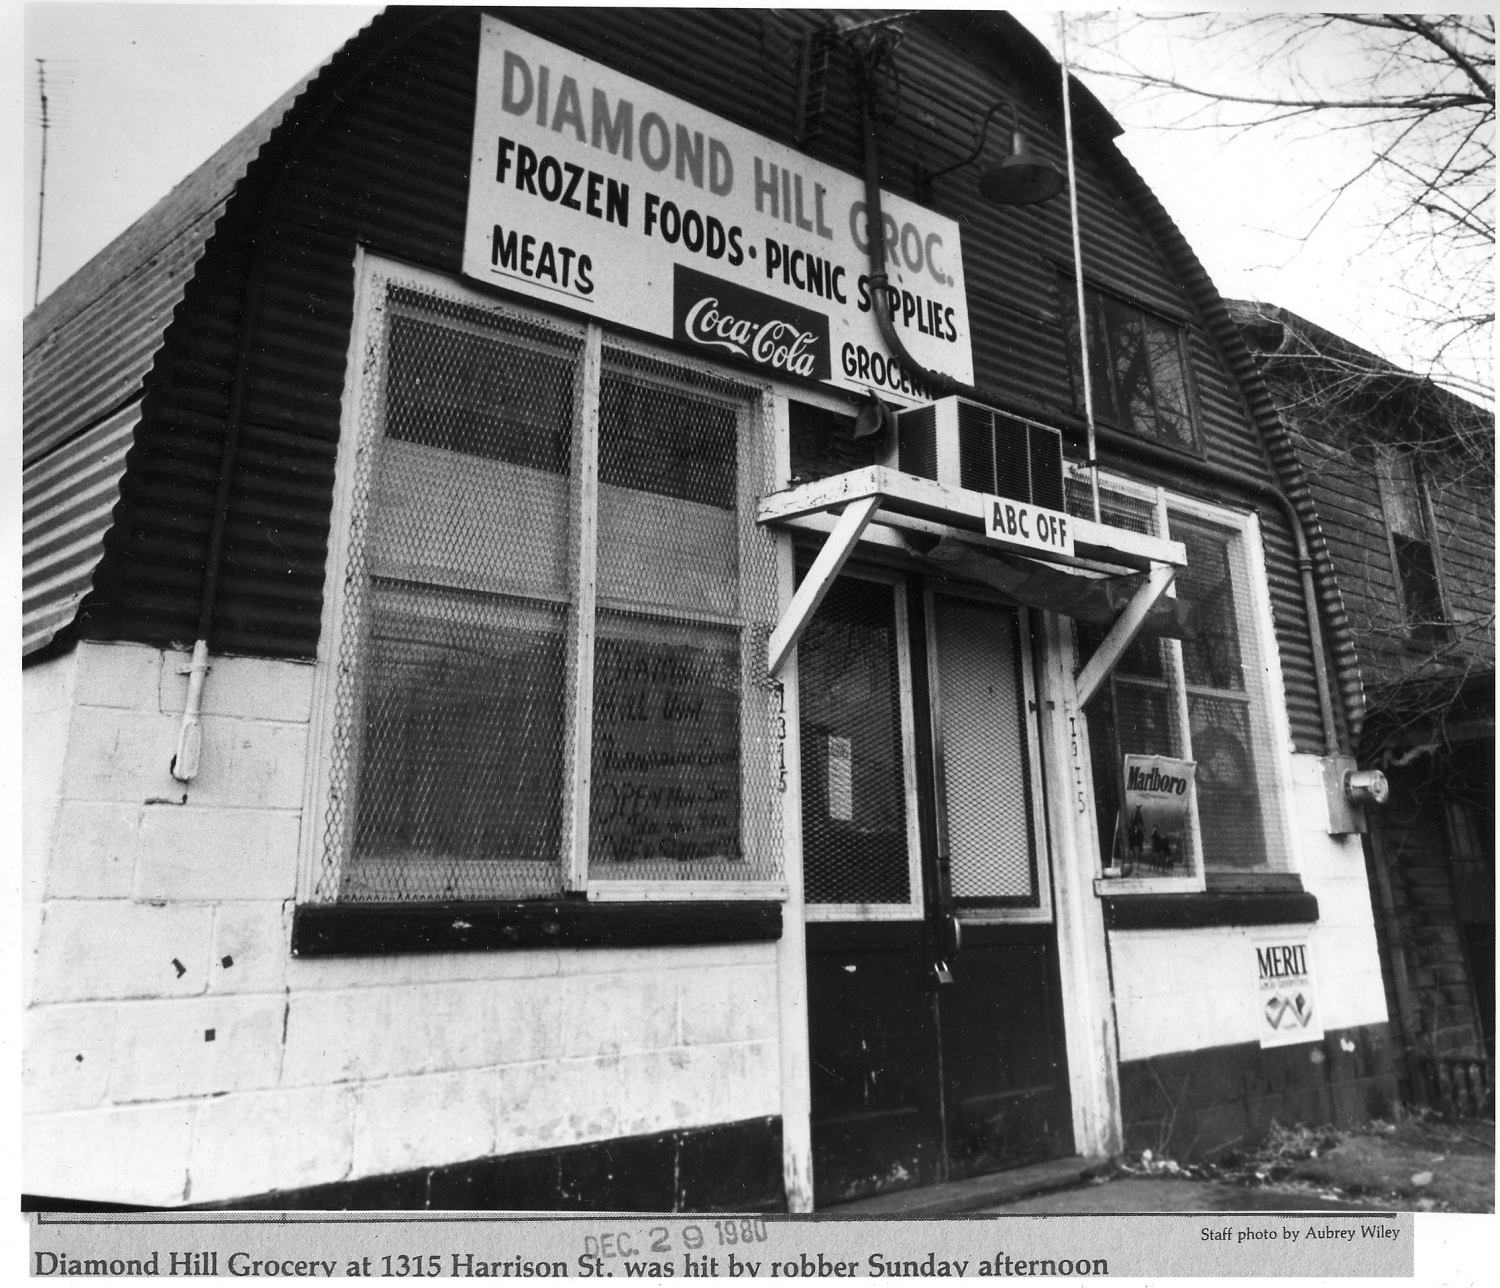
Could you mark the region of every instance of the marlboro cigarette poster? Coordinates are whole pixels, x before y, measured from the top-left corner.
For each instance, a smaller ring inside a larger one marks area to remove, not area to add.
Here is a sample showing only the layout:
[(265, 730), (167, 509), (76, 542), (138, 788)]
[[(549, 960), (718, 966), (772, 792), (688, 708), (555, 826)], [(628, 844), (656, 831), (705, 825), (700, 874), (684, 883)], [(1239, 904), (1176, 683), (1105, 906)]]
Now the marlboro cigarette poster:
[(1192, 875), (1193, 869), (1188, 834), (1195, 762), (1158, 756), (1130, 754), (1124, 757), (1124, 802), (1120, 821), (1121, 875), (1128, 877), (1180, 877)]

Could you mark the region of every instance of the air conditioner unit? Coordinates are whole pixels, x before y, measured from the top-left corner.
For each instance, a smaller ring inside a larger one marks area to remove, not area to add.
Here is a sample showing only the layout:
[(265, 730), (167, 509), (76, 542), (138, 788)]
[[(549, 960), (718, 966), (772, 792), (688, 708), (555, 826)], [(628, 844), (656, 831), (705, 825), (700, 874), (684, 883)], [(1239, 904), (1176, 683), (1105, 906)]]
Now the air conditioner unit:
[(898, 469), (945, 484), (1017, 500), (1060, 512), (1066, 510), (1061, 432), (1018, 419), (1003, 412), (952, 395), (928, 405), (897, 413)]

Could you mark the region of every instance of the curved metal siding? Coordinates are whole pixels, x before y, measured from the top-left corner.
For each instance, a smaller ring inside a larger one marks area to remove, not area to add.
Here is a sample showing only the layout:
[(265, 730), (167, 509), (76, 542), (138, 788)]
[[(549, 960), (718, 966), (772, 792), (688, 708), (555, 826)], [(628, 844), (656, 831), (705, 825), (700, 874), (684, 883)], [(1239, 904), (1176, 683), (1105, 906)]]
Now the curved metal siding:
[(233, 189), (306, 82), (280, 98), (38, 306), (24, 322), (24, 459), (30, 463), (138, 394), (175, 309)]
[(141, 407), (135, 403), (23, 470), (22, 559), (23, 655), (45, 646), (71, 618), (90, 586), (94, 570), (103, 553), (101, 538), (119, 494), (119, 483)]
[(184, 230), (151, 267), (158, 270), (137, 288), (131, 279), (85, 309), (25, 356), (23, 384), (25, 460), (35, 461), (103, 414), (140, 395), (140, 384), (195, 262), (223, 206), (222, 201)]
[[(445, 272), (458, 272), (466, 199), (479, 15), (473, 10), (451, 14), (395, 50), (353, 88), (339, 88), (338, 104), (297, 155), (277, 193), (251, 358), (214, 639), (215, 649), (308, 657), (316, 651), (331, 488), (350, 322), (355, 244)], [(108, 573), (91, 630), (157, 641), (190, 639), (249, 261), (254, 197), (267, 178), (254, 171), (206, 255), (169, 334), (132, 461), (126, 520), (112, 537)], [(760, 133), (791, 142), (798, 45), (817, 13), (716, 10), (702, 12), (615, 10), (505, 10), (507, 19), (680, 95)], [(939, 181), (936, 207), (963, 223), (978, 378), (1072, 414), (1059, 271), (1072, 260), (1066, 204), (997, 212), (978, 200), (972, 172)], [(1033, 85), (1018, 71), (978, 65), (974, 46), (912, 24), (902, 51), (902, 116), (881, 129), (888, 187), (910, 195), (912, 162), (962, 155), (985, 108), (1002, 92), (1014, 97), (1036, 150), (1062, 164), (1057, 88)], [(1177, 276), (1097, 159), (1084, 151), (1081, 182), (1087, 267), (1102, 280), (1188, 322), (1210, 457), (1273, 477), (1237, 387)], [(1266, 554), (1295, 728), (1318, 728), (1294, 560), (1278, 515), (1266, 513)], [(836, 56), (830, 71), (826, 133), (809, 150), (820, 159), (857, 173), (861, 156), (857, 109), (847, 70)], [(307, 98), (323, 102), (355, 63), (415, 17), (386, 14), (318, 78)]]

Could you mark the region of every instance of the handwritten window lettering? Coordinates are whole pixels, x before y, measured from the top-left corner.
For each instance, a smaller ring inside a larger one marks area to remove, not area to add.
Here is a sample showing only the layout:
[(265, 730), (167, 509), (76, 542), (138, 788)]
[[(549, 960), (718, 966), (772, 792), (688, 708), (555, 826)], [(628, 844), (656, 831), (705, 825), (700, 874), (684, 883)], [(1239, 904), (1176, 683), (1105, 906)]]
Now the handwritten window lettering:
[(601, 613), (596, 641), (590, 859), (614, 862), (660, 859), (733, 861), (740, 859), (740, 663), (737, 631), (713, 626), (691, 626), (616, 613)]
[[(360, 421), (335, 684), (320, 897), (373, 901), (526, 897), (560, 893), (581, 863), (593, 877), (736, 880), (777, 877), (776, 696), (762, 672), (776, 593), (774, 546), (753, 524), (753, 497), (766, 489), (759, 393), (606, 344), (598, 365), (583, 363), (583, 330), (530, 321), (510, 310), (390, 282), (379, 298), (358, 400)], [(580, 623), (580, 541), (593, 520), (594, 611)], [(580, 435), (580, 408), (598, 406), (595, 483), (585, 487), (589, 434)], [(585, 791), (584, 832), (569, 822)]]

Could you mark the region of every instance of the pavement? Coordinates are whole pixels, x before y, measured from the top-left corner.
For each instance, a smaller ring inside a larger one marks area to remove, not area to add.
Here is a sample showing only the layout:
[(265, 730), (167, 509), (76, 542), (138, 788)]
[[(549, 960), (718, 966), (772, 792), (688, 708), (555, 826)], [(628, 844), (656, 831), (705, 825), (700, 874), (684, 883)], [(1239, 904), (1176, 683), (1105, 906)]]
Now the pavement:
[(1494, 1122), (1453, 1123), (1411, 1117), (1397, 1124), (1373, 1124), (1354, 1132), (1276, 1131), (1256, 1152), (1211, 1168), (1184, 1168), (1169, 1160), (1123, 1156), (1079, 1184), (972, 1209), (1000, 1214), (1201, 1211), (1405, 1211), (1493, 1213), (1495, 1209)]
[(994, 1205), (980, 1210), (996, 1214), (1070, 1214), (1166, 1212), (1222, 1212), (1310, 1210), (1347, 1211), (1390, 1211), (1390, 1206), (1376, 1206), (1344, 1198), (1326, 1198), (1318, 1194), (1300, 1194), (1265, 1188), (1253, 1189), (1216, 1181), (1146, 1177), (1125, 1177)]
[(1448, 1122), (1412, 1116), (1397, 1123), (1373, 1123), (1353, 1131), (1275, 1127), (1255, 1150), (1211, 1164), (1183, 1164), (1146, 1153), (1106, 1159), (1067, 1158), (937, 1186), (885, 1194), (827, 1209), (841, 1215), (924, 1216), (950, 1213), (1059, 1214), (1162, 1212), (1329, 1211), (1409, 1211), (1491, 1213), (1495, 1210), (1494, 1122)]

